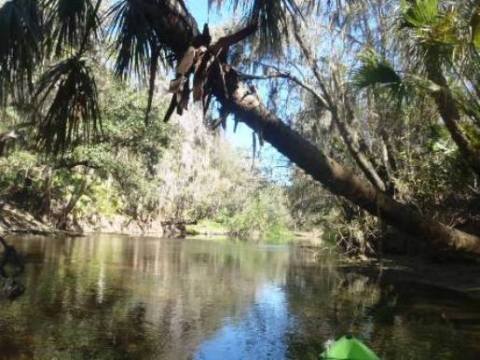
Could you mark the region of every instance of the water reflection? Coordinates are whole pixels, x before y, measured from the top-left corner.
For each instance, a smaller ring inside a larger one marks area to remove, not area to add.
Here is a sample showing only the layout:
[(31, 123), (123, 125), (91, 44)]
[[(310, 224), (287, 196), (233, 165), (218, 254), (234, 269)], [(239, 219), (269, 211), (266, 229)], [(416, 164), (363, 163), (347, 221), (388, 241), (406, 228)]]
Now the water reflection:
[(289, 331), (294, 331), (294, 320), (289, 312), (284, 290), (276, 286), (269, 284), (261, 287), (255, 297), (255, 302), (241, 320), (237, 321), (227, 318), (222, 328), (210, 339), (205, 340), (195, 355), (195, 359), (227, 359), (231, 360), (240, 359), (284, 359), (287, 355), (287, 342), (285, 336)]
[(172, 240), (115, 236), (94, 236), (83, 238), (48, 239), (43, 237), (25, 237), (14, 240), (15, 246), (26, 255), (28, 263), (24, 281), (27, 287), (27, 293), (17, 301), (0, 303), (0, 358), (77, 359), (300, 359), (317, 358), (325, 339), (352, 331), (367, 340), (384, 359), (477, 359), (480, 352), (477, 341), (480, 330), (480, 310), (476, 303), (452, 294), (397, 284), (384, 284), (356, 272), (339, 269), (331, 258), (317, 263), (308, 251), (284, 247), (258, 247), (241, 244), (186, 240)]

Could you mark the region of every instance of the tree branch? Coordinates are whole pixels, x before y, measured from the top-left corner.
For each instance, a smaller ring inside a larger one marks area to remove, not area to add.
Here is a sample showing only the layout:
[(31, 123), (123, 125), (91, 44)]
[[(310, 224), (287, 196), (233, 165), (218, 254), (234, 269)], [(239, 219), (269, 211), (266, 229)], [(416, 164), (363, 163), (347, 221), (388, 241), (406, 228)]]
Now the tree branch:
[(289, 80), (293, 82), (307, 91), (313, 95), (316, 100), (320, 103), (320, 105), (328, 109), (329, 108), (324, 97), (319, 93), (313, 87), (294, 75), (289, 72), (282, 71), (279, 67), (273, 65), (267, 64), (261, 62), (257, 62), (258, 65), (269, 68), (274, 69), (275, 72), (269, 75), (263, 76), (250, 75), (246, 74), (239, 73), (240, 77), (245, 76), (247, 81), (249, 76), (251, 80), (259, 79), (257, 80), (265, 80), (271, 78), (283, 78)]
[[(319, 104), (329, 110), (332, 114), (332, 120), (339, 131), (351, 155), (369, 181), (377, 188), (383, 191), (387, 190), (385, 184), (366, 155), (362, 150), (351, 130), (344, 122), (340, 120), (337, 109), (330, 98), (333, 107), (327, 106), (327, 100), (311, 86), (287, 72), (282, 72), (278, 70), (278, 67), (267, 65), (260, 63), (260, 65), (276, 68), (276, 72), (265, 76), (250, 75), (239, 73), (240, 78), (248, 80), (263, 80), (277, 78), (282, 78), (290, 80), (312, 94)], [(349, 109), (349, 113), (353, 116), (353, 112)]]
[(219, 39), (212, 47), (214, 53), (219, 50), (223, 48), (228, 48), (233, 45), (242, 41), (254, 33), (255, 33), (258, 28), (258, 24), (255, 22), (242, 29), (237, 32), (230, 35), (225, 36)]
[(88, 160), (76, 161), (70, 161), (63, 159), (52, 168), (57, 169), (63, 169), (61, 168), (71, 169), (78, 166), (82, 166), (87, 167), (93, 169), (98, 169), (101, 167), (97, 165)]

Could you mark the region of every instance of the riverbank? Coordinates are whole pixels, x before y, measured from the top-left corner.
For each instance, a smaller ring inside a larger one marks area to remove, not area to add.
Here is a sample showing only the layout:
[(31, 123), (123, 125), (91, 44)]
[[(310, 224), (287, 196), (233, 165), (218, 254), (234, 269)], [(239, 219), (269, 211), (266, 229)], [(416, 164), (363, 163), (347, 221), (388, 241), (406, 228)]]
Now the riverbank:
[[(137, 236), (144, 235), (174, 238), (197, 237), (211, 239), (222, 239), (226, 240), (232, 237), (230, 230), (225, 224), (210, 220), (204, 220), (197, 222), (189, 223), (182, 221), (176, 221), (156, 219), (145, 223), (124, 216), (118, 215), (107, 217), (96, 216), (88, 219), (83, 219), (68, 222), (66, 230), (57, 229), (54, 224), (45, 221), (41, 221), (28, 212), (19, 209), (9, 204), (3, 204), (0, 208), (0, 233), (11, 233), (45, 235), (59, 233), (57, 234), (78, 235), (97, 233), (120, 234)], [(249, 237), (249, 241), (261, 243), (263, 238), (268, 238), (268, 242), (274, 244), (295, 243), (301, 245), (316, 247), (323, 246), (322, 231), (317, 230), (313, 231), (294, 231), (286, 233), (272, 234), (278, 236), (269, 236), (254, 231)]]
[[(281, 244), (285, 244), (292, 243), (299, 246), (311, 247), (317, 249), (325, 247), (325, 242), (323, 238), (324, 232), (319, 228), (308, 231), (303, 231), (291, 230), (268, 234), (255, 231), (249, 234), (248, 239), (244, 241), (256, 243)], [(208, 220), (202, 220), (200, 222), (186, 226), (186, 237), (207, 239), (226, 240), (236, 237), (231, 231), (227, 225), (216, 221)]]
[[(415, 283), (433, 286), (458, 292), (470, 297), (480, 299), (480, 264), (474, 259), (466, 263), (453, 260), (436, 261), (424, 257), (420, 258), (409, 256), (387, 256), (381, 261), (374, 259), (345, 259), (339, 264), (347, 270), (352, 269), (372, 277), (377, 277), (381, 281), (394, 282)], [(56, 229), (52, 226), (41, 222), (30, 214), (23, 212), (8, 205), (3, 205), (0, 209), (0, 233), (12, 233), (23, 234), (81, 236), (93, 233), (113, 233), (137, 236), (146, 235), (161, 237), (184, 237), (226, 241), (230, 239), (228, 229), (220, 224), (212, 221), (203, 221), (197, 224), (191, 224), (183, 227), (157, 222), (147, 226), (123, 219), (104, 219), (95, 224), (84, 224), (84, 229), (78, 229), (74, 231), (65, 231)], [(294, 237), (288, 241), (278, 240), (276, 244), (290, 243), (313, 252), (321, 259), (326, 249), (321, 230), (312, 232), (293, 232)], [(333, 251), (329, 248), (329, 252)]]
[(0, 207), (0, 233), (18, 233), (41, 234), (49, 234), (56, 231), (51, 225), (43, 223), (27, 212), (22, 211), (8, 204), (2, 204)]
[(55, 227), (55, 225), (46, 221), (41, 221), (28, 212), (19, 209), (9, 204), (2, 204), (0, 207), (0, 233), (36, 234), (37, 235), (64, 234), (72, 236), (76, 236), (93, 233), (113, 233), (129, 235), (150, 235), (170, 237), (185, 237), (185, 228), (182, 223), (177, 223), (169, 221), (154, 220), (147, 223), (143, 223), (124, 216), (118, 215), (111, 217), (100, 217), (98, 216), (93, 219), (76, 221), (74, 224), (69, 224), (66, 230), (62, 230)]

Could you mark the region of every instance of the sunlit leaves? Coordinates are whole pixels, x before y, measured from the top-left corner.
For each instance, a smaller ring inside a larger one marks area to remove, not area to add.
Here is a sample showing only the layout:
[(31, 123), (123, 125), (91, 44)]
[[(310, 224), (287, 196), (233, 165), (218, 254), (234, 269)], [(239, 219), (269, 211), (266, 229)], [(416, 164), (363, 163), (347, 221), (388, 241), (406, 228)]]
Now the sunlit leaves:
[(429, 26), (436, 22), (438, 18), (439, 14), (438, 9), (438, 0), (414, 0), (410, 1), (406, 0), (402, 0), (401, 3), (403, 14), (404, 21), (407, 26), (411, 26), (416, 28)]
[(100, 116), (96, 83), (91, 70), (84, 59), (74, 57), (61, 62), (50, 69), (41, 77), (35, 96), (36, 103), (40, 111), (44, 110), (45, 115), (40, 118), (39, 125), (40, 145), (48, 152), (59, 153), (64, 151), (71, 145), (79, 141), (89, 141), (98, 131), (100, 127)]
[(451, 9), (440, 11), (438, 0), (414, 0), (410, 1), (402, 0), (402, 18), (405, 26), (415, 30), (416, 37), (425, 45), (429, 46), (440, 45), (456, 45), (459, 41), (457, 31), (457, 25), (456, 20), (458, 16), (455, 10)]

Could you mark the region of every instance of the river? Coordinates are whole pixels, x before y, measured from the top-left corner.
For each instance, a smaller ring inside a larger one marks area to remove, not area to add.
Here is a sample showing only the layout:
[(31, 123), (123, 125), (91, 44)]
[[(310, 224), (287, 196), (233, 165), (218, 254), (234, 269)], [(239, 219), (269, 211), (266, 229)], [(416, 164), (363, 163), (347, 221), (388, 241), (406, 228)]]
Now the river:
[(333, 254), (319, 256), (308, 250), (291, 246), (252, 245), (238, 242), (166, 239), (109, 235), (73, 238), (26, 236), (9, 239), (25, 257), (27, 264), (22, 280), (26, 286), (26, 293), (16, 300), (0, 302), (0, 359), (229, 359), (317, 359), (325, 341), (350, 332), (361, 338), (385, 360), (430, 359), (480, 360), (480, 304), (458, 294), (411, 284), (389, 284), (361, 274), (353, 269), (339, 266)]

